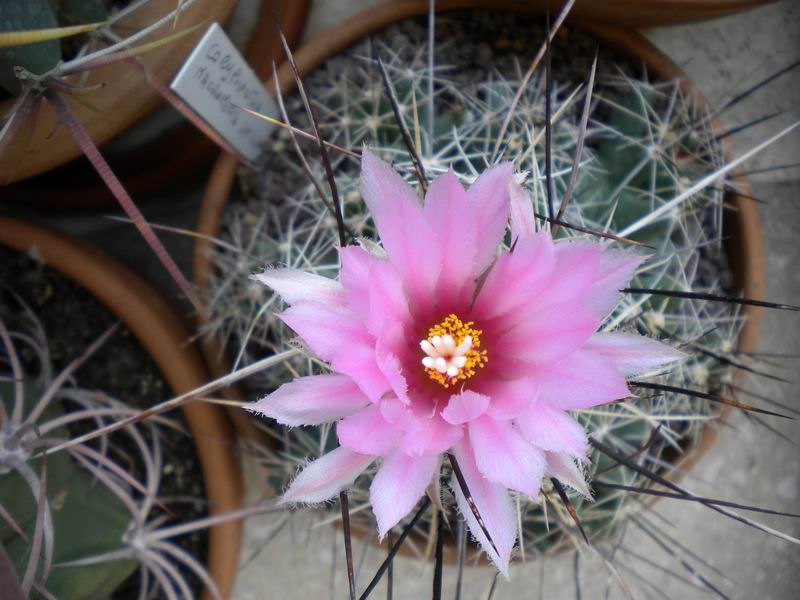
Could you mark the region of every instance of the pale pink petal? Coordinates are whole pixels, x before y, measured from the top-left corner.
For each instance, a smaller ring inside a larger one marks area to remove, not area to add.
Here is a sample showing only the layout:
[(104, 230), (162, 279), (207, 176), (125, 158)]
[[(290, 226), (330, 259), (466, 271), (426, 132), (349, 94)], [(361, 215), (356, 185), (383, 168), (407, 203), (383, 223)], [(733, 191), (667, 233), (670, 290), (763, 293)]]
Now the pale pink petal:
[(420, 429), (404, 433), (400, 440), (399, 446), (403, 452), (412, 456), (420, 456), (433, 454), (438, 455), (447, 451), (463, 437), (463, 427), (449, 424), (437, 413), (428, 419), (424, 420), (424, 426)]
[(441, 411), (441, 415), (444, 420), (453, 425), (460, 425), (469, 422), (485, 413), (489, 406), (490, 400), (488, 396), (474, 392), (469, 390), (465, 390), (460, 393), (450, 396), (447, 406)]
[(318, 425), (350, 415), (369, 405), (369, 400), (349, 377), (336, 374), (303, 377), (282, 385), (274, 392), (247, 407), (247, 410), (276, 419), (279, 423), (289, 426)]
[(374, 259), (384, 261), (388, 260), (388, 255), (385, 249), (380, 244), (380, 242), (365, 238), (357, 238), (358, 245)]
[(370, 487), (370, 502), (377, 521), (379, 537), (381, 541), (386, 533), (411, 511), (423, 495), (426, 489), (439, 469), (440, 455), (432, 455), (413, 458), (397, 449), (384, 459)]
[(380, 160), (365, 147), (362, 153), (361, 192), (376, 225), (383, 245), (391, 261), (401, 273), (409, 298), (418, 306), (423, 306), (430, 301), (441, 271), (442, 255), (432, 227), (425, 219), (414, 191), (389, 165)]
[(258, 281), (271, 288), (280, 295), (287, 304), (292, 304), (304, 300), (311, 300), (326, 304), (332, 304), (340, 306), (345, 306), (347, 302), (346, 294), (341, 284), (335, 280), (297, 269), (281, 268), (283, 269), (269, 269), (259, 274), (252, 275), (251, 279)]
[[(485, 478), (478, 469), (472, 449), (466, 437), (453, 450), (466, 484), (466, 487), (489, 534), (491, 541), (487, 538), (472, 511), (455, 476), (451, 477), (450, 486), (457, 500), (460, 512), (466, 521), (472, 534), (501, 573), (507, 576), (510, 557), (517, 535), (515, 510), (506, 488)], [(492, 542), (497, 549), (495, 553)]]
[(566, 452), (581, 459), (585, 458), (588, 446), (588, 440), (584, 428), (565, 412), (554, 408), (544, 402), (537, 402), (515, 420), (521, 433), (529, 442), (542, 449), (551, 452)]
[(491, 348), (494, 359), (502, 356), (533, 363), (555, 362), (583, 347), (599, 325), (599, 320), (577, 304), (570, 305), (551, 306), (530, 314), (526, 320), (516, 325), (498, 337)]
[(373, 461), (374, 457), (356, 453), (346, 448), (340, 447), (328, 453), (305, 467), (295, 478), (279, 501), (279, 504), (300, 502), (305, 503), (316, 503), (326, 501), (351, 485), (355, 480)]
[(473, 183), (467, 192), (470, 202), (474, 204), (473, 213), (480, 227), (475, 257), (476, 265), (479, 273), (485, 270), (495, 258), (499, 245), (503, 238), (509, 215), (509, 182), (512, 178), (513, 165), (510, 161), (492, 167), (484, 171)]
[(539, 385), (539, 399), (560, 410), (575, 410), (587, 408), (627, 397), (629, 393), (624, 377), (620, 374), (610, 360), (583, 350), (579, 350), (556, 364), (550, 365), (538, 365), (533, 370), (532, 375)]
[(330, 362), (339, 350), (353, 344), (369, 342), (369, 335), (365, 329), (363, 322), (348, 310), (337, 306), (323, 304), (318, 302), (301, 301), (294, 304), (278, 316), (292, 329), (296, 332), (315, 354), (323, 360)]
[(375, 337), (379, 337), (387, 323), (398, 322), (407, 322), (410, 318), (408, 303), (400, 274), (394, 266), (387, 261), (374, 261), (369, 271), (369, 310), (367, 320), (367, 328)]
[(535, 499), (538, 495), (545, 464), (543, 452), (526, 441), (508, 420), (495, 420), (485, 415), (469, 423), (469, 439), (474, 450), (476, 462), (481, 473), (490, 480), (526, 494)]
[(336, 353), (331, 362), (333, 370), (348, 375), (373, 403), (377, 403), (391, 387), (389, 382), (378, 364), (374, 347), (372, 343), (360, 342), (349, 344), (343, 351)]
[(610, 313), (619, 302), (620, 290), (624, 288), (633, 277), (638, 266), (647, 259), (646, 255), (637, 254), (628, 250), (612, 249), (605, 249), (601, 255), (599, 271), (590, 291), (583, 300), (584, 306), (591, 309), (598, 318), (603, 319)]
[(514, 309), (526, 306), (546, 292), (555, 263), (554, 254), (554, 246), (547, 232), (539, 232), (529, 239), (521, 240), (516, 244), (513, 252), (506, 252), (501, 255), (489, 273), (477, 297), (473, 311), (477, 318), (484, 320), (503, 315)]
[(441, 250), (442, 260), (442, 271), (438, 285), (439, 293), (462, 290), (478, 276), (475, 258), (482, 226), (477, 220), (474, 205), (469, 199), (467, 193), (453, 172), (449, 171), (435, 179), (428, 189), (423, 210), (425, 217), (434, 229)]
[(587, 484), (585, 477), (573, 458), (569, 454), (548, 452), (546, 454), (546, 471), (547, 475), (555, 478), (563, 484), (567, 485), (582, 495), (586, 498), (591, 500), (591, 493)]
[(585, 347), (585, 351), (595, 353), (611, 361), (620, 373), (625, 376), (635, 376), (673, 362), (685, 359), (687, 355), (679, 350), (656, 340), (643, 336), (621, 332), (613, 333), (596, 333), (590, 338)]
[(386, 455), (396, 447), (401, 434), (399, 429), (385, 420), (377, 406), (371, 406), (341, 420), (337, 424), (337, 435), (340, 445), (361, 454), (376, 455)]
[(512, 244), (532, 237), (536, 232), (535, 217), (533, 207), (530, 196), (525, 188), (512, 179), (509, 183), (510, 205), (510, 218), (511, 238)]
[(479, 386), (478, 391), (489, 396), (491, 400), (487, 411), (488, 415), (495, 419), (512, 419), (523, 413), (538, 396), (538, 386), (533, 379), (522, 377), (517, 379), (507, 380), (494, 379)]
[(341, 262), (340, 275), (341, 282), (346, 292), (350, 308), (356, 313), (366, 315), (369, 310), (369, 273), (371, 265), (377, 260), (359, 246), (350, 245), (338, 248)]

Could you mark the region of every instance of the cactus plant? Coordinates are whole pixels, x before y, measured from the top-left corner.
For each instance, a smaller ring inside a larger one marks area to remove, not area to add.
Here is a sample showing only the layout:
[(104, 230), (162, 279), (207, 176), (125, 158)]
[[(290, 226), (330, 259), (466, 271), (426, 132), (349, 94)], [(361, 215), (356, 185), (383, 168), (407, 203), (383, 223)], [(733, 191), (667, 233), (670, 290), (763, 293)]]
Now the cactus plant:
[[(603, 330), (624, 329), (671, 341), (691, 354), (689, 361), (669, 373), (652, 372), (638, 383), (639, 395), (625, 401), (582, 411), (575, 415), (604, 449), (593, 453), (587, 470), (596, 487), (593, 503), (571, 494), (559, 504), (559, 485), (546, 485), (540, 498), (546, 510), (519, 496), (517, 505), (522, 557), (556, 553), (581, 546), (569, 508), (574, 507), (582, 530), (604, 559), (615, 552), (616, 544), (642, 507), (630, 491), (642, 490), (653, 473), (674, 478), (682, 473), (682, 459), (701, 439), (708, 423), (717, 419), (735, 370), (743, 368), (735, 346), (744, 319), (736, 303), (702, 302), (703, 292), (711, 297), (735, 293), (723, 243), (723, 217), (727, 208), (726, 193), (735, 184), (723, 178), (730, 169), (708, 113), (677, 81), (653, 80), (606, 51), (601, 51), (583, 152), (581, 116), (586, 93), (581, 87), (595, 43), (576, 31), (561, 32), (569, 45), (553, 44), (552, 193), (558, 200), (566, 194), (576, 156), (580, 157), (578, 177), (557, 231), (560, 240), (609, 233), (652, 248), (653, 258), (639, 270), (632, 287), (666, 294), (628, 293), (603, 325)], [(306, 90), (316, 111), (322, 136), (327, 141), (347, 233), (371, 252), (380, 253), (372, 220), (358, 191), (359, 164), (353, 158), (365, 142), (416, 185), (416, 152), (426, 173), (435, 177), (451, 168), (465, 185), (494, 162), (512, 159), (530, 194), (531, 209), (544, 221), (549, 214), (545, 148), (546, 78), (540, 73), (528, 81), (522, 76), (530, 59), (518, 54), (532, 30), (543, 34), (541, 26), (515, 17), (481, 15), (453, 17), (467, 32), (449, 26), (449, 16), (436, 20), (436, 69), (428, 65), (427, 31), (421, 21), (404, 22), (330, 60), (306, 79)], [(222, 238), (215, 249), (215, 280), (206, 295), (213, 314), (206, 331), (221, 336), (238, 366), (297, 347), (279, 366), (264, 371), (249, 393), (262, 395), (299, 376), (327, 372), (327, 366), (295, 343), (293, 332), (274, 316), (281, 301), (248, 276), (268, 265), (287, 266), (335, 279), (339, 276), (337, 223), (328, 199), (325, 166), (307, 158), (317, 154), (316, 144), (300, 140), (299, 159), (287, 126), (269, 141), (261, 169), (241, 172), (242, 195), (226, 209)], [(330, 426), (283, 429), (266, 423), (261, 427), (281, 445), (258, 449), (272, 485), (280, 491), (302, 465), (336, 448), (336, 435)], [(375, 530), (368, 510), (371, 469), (350, 488), (350, 522), (362, 532)], [(402, 522), (404, 530), (413, 521), (417, 537), (406, 540), (421, 557), (433, 552), (438, 511), (425, 511)], [(287, 96), (283, 119), (299, 131), (313, 131), (299, 96)], [(376, 56), (383, 59), (392, 91), (398, 100), (397, 115), (384, 89)], [(513, 39), (511, 20), (524, 22), (525, 39)], [(619, 465), (632, 457), (651, 474)], [(397, 121), (406, 123), (412, 143), (404, 141)], [(496, 47), (481, 42), (502, 31)], [(442, 496), (445, 511), (452, 509), (452, 497)]]
[[(446, 63), (434, 73), (433, 116), (430, 120), (424, 25), (414, 22), (401, 24), (329, 61), (310, 76), (305, 84), (319, 114), (321, 132), (327, 141), (355, 150), (365, 143), (413, 180), (413, 170), (371, 52), (383, 58), (403, 115), (417, 142), (426, 171), (433, 176), (452, 168), (464, 183), (470, 183), (492, 155), (504, 115), (526, 66), (520, 54), (505, 52), (476, 68), (471, 47), (452, 52), (460, 62)], [(563, 221), (596, 231), (615, 232), (649, 214), (702, 175), (720, 166), (723, 154), (705, 118), (698, 118), (695, 106), (675, 82), (653, 81), (616, 73), (617, 58), (605, 51), (601, 56), (581, 170)], [(334, 278), (338, 275), (335, 221), (295, 158), (288, 131), (281, 130), (269, 141), (263, 171), (248, 171), (244, 176), (245, 201), (232, 203), (225, 216), (223, 248), (215, 253), (217, 279), (208, 294), (213, 317), (208, 329), (221, 335), (240, 362), (248, 363), (263, 355), (284, 350), (294, 336), (274, 315), (280, 300), (246, 276), (268, 265), (288, 265)], [(731, 288), (720, 238), (724, 195), (721, 188), (710, 188), (693, 197), (690, 203), (632, 234), (630, 238), (653, 247), (656, 258), (637, 274), (636, 287), (720, 292)], [(647, 449), (647, 461), (671, 468), (662, 455), (669, 451), (681, 453), (700, 437), (705, 420), (714, 417), (708, 402), (668, 393), (578, 413), (579, 421), (620, 450), (630, 451), (645, 446), (653, 426), (661, 424), (659, 439)], [(732, 352), (740, 323), (736, 313), (723, 306), (627, 296), (604, 325), (609, 330), (624, 326), (629, 330), (688, 343), (699, 339), (702, 347)], [(509, 123), (495, 160), (514, 160), (516, 170), (529, 173), (527, 184), (536, 214), (547, 214), (543, 161), (544, 77), (527, 86)], [(568, 64), (566, 49), (554, 47), (553, 167), (555, 188), (559, 197), (566, 187), (580, 133), (582, 69)], [(282, 444), (278, 452), (264, 454), (277, 490), (300, 465), (336, 445), (330, 428), (276, 432)], [(373, 227), (357, 190), (358, 164), (346, 156), (331, 153), (346, 224), (357, 238), (375, 239)], [(693, 353), (691, 361), (657, 381), (671, 386), (720, 391), (729, 376), (729, 368), (707, 355)], [(594, 503), (573, 498), (589, 537), (608, 535), (629, 507), (618, 491), (598, 490)], [(568, 546), (572, 535), (560, 528), (545, 529), (540, 508), (522, 507), (523, 529), (529, 552), (553, 552)], [(313, 357), (299, 356), (264, 373), (254, 390), (265, 393), (297, 375), (319, 372), (320, 366)], [(311, 130), (297, 96), (286, 97), (290, 121), (299, 129)], [(609, 481), (635, 486), (642, 477), (616, 470), (609, 473)], [(359, 479), (353, 502), (366, 501), (370, 477)], [(609, 460), (595, 453), (589, 474), (604, 471)], [(569, 43), (589, 48), (592, 42), (571, 30)], [(370, 516), (360, 512), (353, 519), (366, 530)], [(582, 236), (578, 231), (560, 228), (560, 238)], [(321, 165), (315, 165), (314, 176), (324, 182)], [(443, 32), (436, 43), (454, 44)], [(425, 515), (419, 528), (430, 529)]]

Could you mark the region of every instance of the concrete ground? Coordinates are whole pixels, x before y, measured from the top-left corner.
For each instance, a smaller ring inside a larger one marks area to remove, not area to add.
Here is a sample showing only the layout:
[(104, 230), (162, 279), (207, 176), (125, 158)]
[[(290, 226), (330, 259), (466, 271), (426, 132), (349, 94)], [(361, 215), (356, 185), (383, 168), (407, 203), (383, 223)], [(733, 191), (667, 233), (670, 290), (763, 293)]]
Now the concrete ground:
[[(647, 35), (689, 73), (709, 99), (717, 105), (772, 72), (800, 58), (800, 2), (789, 0), (738, 15), (700, 24), (654, 29)], [(661, 524), (685, 545), (731, 578), (730, 582), (703, 567), (728, 598), (784, 599), (800, 597), (800, 547), (753, 530), (699, 506), (664, 500), (657, 510), (670, 524)], [(695, 493), (800, 513), (800, 432), (796, 422), (770, 418), (768, 423), (796, 443), (790, 443), (736, 415), (721, 432), (718, 444), (703, 458), (685, 482)], [(241, 600), (272, 598), (346, 598), (344, 566), (339, 532), (328, 525), (311, 530), (301, 520), (280, 531), (265, 548), (261, 540), (274, 528), (274, 517), (250, 519), (243, 564), (235, 596)], [(770, 203), (760, 208), (766, 248), (767, 299), (800, 304), (800, 204), (798, 198), (800, 167), (757, 173), (751, 177), (755, 195)], [(498, 581), (495, 598), (624, 598), (625, 594), (596, 555), (589, 552), (580, 559), (589, 575), (580, 580), (580, 597), (576, 593), (572, 558), (531, 562), (513, 569), (510, 581)], [(691, 578), (678, 564), (640, 536), (630, 535), (623, 544), (631, 554), (624, 560), (650, 583), (641, 583), (633, 573), (623, 571), (618, 574), (634, 588), (636, 597), (705, 598), (708, 594), (677, 576)], [(735, 136), (736, 148), (743, 152), (799, 118), (796, 96), (800, 90), (800, 75), (796, 71), (776, 81), (725, 115), (725, 121), (733, 126), (773, 112), (788, 111), (776, 119)], [(68, 217), (49, 218), (49, 223), (97, 243), (157, 281), (166, 282), (130, 228), (92, 217)], [(773, 311), (766, 313), (760, 342), (762, 351), (800, 355), (800, 315)], [(394, 599), (413, 599), (430, 597), (431, 565), (403, 558), (396, 560)], [(147, 215), (153, 222), (192, 227), (200, 191), (196, 189), (148, 206)], [(370, 3), (351, 0), (315, 0), (306, 34), (307, 38)], [(800, 162), (800, 133), (794, 133), (752, 160), (747, 168), (758, 169)], [(486, 598), (492, 579), (492, 571), (473, 567), (466, 572), (463, 599)], [(359, 569), (358, 588), (362, 589), (383, 558), (384, 552), (357, 543), (355, 549)], [(759, 381), (759, 391), (785, 404), (799, 405), (795, 386)], [(799, 521), (752, 514), (753, 518), (800, 537)], [(167, 242), (181, 264), (189, 265), (190, 243), (170, 237)], [(455, 569), (445, 571), (445, 597), (452, 597)], [(789, 362), (791, 379), (799, 360)], [(374, 597), (386, 595), (381, 585)], [(251, 481), (253, 494), (257, 493), (257, 481)]]

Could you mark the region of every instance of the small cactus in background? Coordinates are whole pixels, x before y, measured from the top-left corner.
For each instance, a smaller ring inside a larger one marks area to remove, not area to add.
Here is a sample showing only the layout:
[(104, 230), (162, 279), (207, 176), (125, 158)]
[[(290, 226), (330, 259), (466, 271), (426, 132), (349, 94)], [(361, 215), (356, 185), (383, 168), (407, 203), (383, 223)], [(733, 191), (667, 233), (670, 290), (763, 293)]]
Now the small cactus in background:
[[(49, 0), (6, 0), (0, 8), (0, 32), (42, 30), (101, 24), (109, 18), (108, 2), (101, 0), (60, 0), (56, 2)], [(36, 75), (41, 75), (55, 68), (59, 62), (76, 54), (85, 42), (84, 36), (72, 36), (0, 49), (0, 87), (15, 95), (22, 90), (17, 70), (22, 69)]]
[[(323, 137), (331, 143), (356, 150), (366, 143), (414, 183), (414, 165), (406, 150), (373, 54), (381, 57), (426, 172), (433, 178), (451, 168), (466, 185), (491, 162), (513, 159), (516, 171), (523, 172), (535, 214), (547, 215), (544, 158), (545, 79), (538, 75), (525, 88), (500, 140), (502, 122), (528, 64), (515, 51), (491, 58), (489, 47), (470, 48), (446, 37), (446, 21), (437, 31), (437, 62), (430, 101), (424, 26), (414, 22), (400, 24), (334, 58), (306, 79), (306, 88), (318, 114)], [(562, 221), (591, 231), (617, 233), (651, 247), (654, 257), (640, 269), (632, 286), (645, 288), (723, 292), (731, 285), (721, 241), (724, 188), (709, 186), (675, 210), (655, 212), (699, 178), (719, 167), (724, 159), (707, 121), (676, 82), (653, 82), (619, 74), (614, 56), (601, 53), (579, 174)], [(248, 172), (243, 179), (246, 201), (231, 203), (225, 216), (223, 239), (227, 248), (215, 252), (216, 280), (208, 292), (213, 315), (209, 330), (221, 336), (240, 364), (286, 349), (294, 334), (275, 316), (281, 300), (248, 276), (268, 265), (289, 266), (333, 278), (338, 276), (336, 221), (296, 158), (288, 132), (280, 129), (268, 144), (263, 172)], [(729, 368), (713, 354), (733, 352), (741, 320), (725, 305), (627, 294), (601, 329), (623, 329), (670, 341), (689, 350), (708, 349), (711, 353), (691, 352), (691, 359), (654, 382), (675, 387), (720, 392), (730, 376)], [(626, 402), (579, 411), (574, 415), (598, 439), (627, 455), (643, 448), (646, 461), (664, 471), (700, 437), (705, 421), (715, 415), (708, 401), (670, 392), (657, 392)], [(590, 63), (577, 70), (556, 45), (553, 58), (552, 165), (555, 197), (564, 195), (579, 142), (585, 88), (581, 84)], [(278, 451), (261, 450), (276, 490), (282, 490), (299, 466), (336, 446), (334, 431), (326, 426), (274, 431), (282, 443)], [(359, 162), (334, 151), (331, 156), (347, 229), (358, 239), (375, 239), (375, 232), (358, 191)], [(610, 537), (630, 505), (619, 491), (596, 487), (593, 502), (570, 495), (589, 538)], [(525, 552), (555, 552), (572, 546), (569, 515), (560, 527), (547, 527), (540, 506), (518, 502)], [(296, 377), (322, 371), (315, 358), (301, 354), (264, 373), (251, 390), (263, 394)], [(643, 477), (613, 467), (613, 461), (595, 451), (587, 470), (590, 481), (597, 475), (610, 484), (638, 485)], [(298, 97), (286, 97), (290, 122), (300, 129), (310, 130)], [(368, 502), (369, 477), (360, 477), (351, 493), (353, 503)], [(571, 31), (569, 40), (591, 55), (591, 41)], [(354, 524), (369, 530), (372, 517), (365, 511), (353, 515)], [(585, 235), (562, 226), (557, 235), (564, 240)], [(420, 531), (433, 531), (428, 513), (417, 526)], [(314, 165), (312, 174), (325, 186), (322, 165)]]
[(58, 373), (51, 364), (48, 344), (42, 326), (28, 307), (15, 300), (20, 310), (0, 312), (0, 540), (23, 592), (31, 597), (55, 597), (66, 600), (91, 600), (110, 596), (128, 577), (141, 570), (141, 593), (175, 598), (176, 592), (191, 598), (191, 571), (211, 590), (215, 589), (202, 565), (172, 540), (174, 536), (192, 532), (208, 526), (204, 519), (174, 526), (163, 511), (158, 489), (164, 469), (162, 439), (166, 429), (185, 434), (178, 423), (159, 416), (92, 442), (79, 442), (79, 437), (136, 414), (137, 410), (103, 393), (76, 386), (73, 374), (112, 337), (119, 327), (113, 326)]

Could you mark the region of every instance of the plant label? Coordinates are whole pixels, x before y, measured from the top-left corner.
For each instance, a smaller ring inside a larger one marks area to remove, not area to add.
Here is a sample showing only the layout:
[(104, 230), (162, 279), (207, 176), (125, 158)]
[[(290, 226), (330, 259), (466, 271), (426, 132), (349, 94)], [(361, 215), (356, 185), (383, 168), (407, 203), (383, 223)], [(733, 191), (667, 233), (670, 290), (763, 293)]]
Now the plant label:
[(241, 157), (252, 163), (257, 161), (267, 138), (274, 125), (242, 110), (247, 109), (275, 118), (279, 112), (277, 106), (256, 75), (219, 25), (214, 22), (200, 40), (169, 86), (189, 107), (239, 153)]

